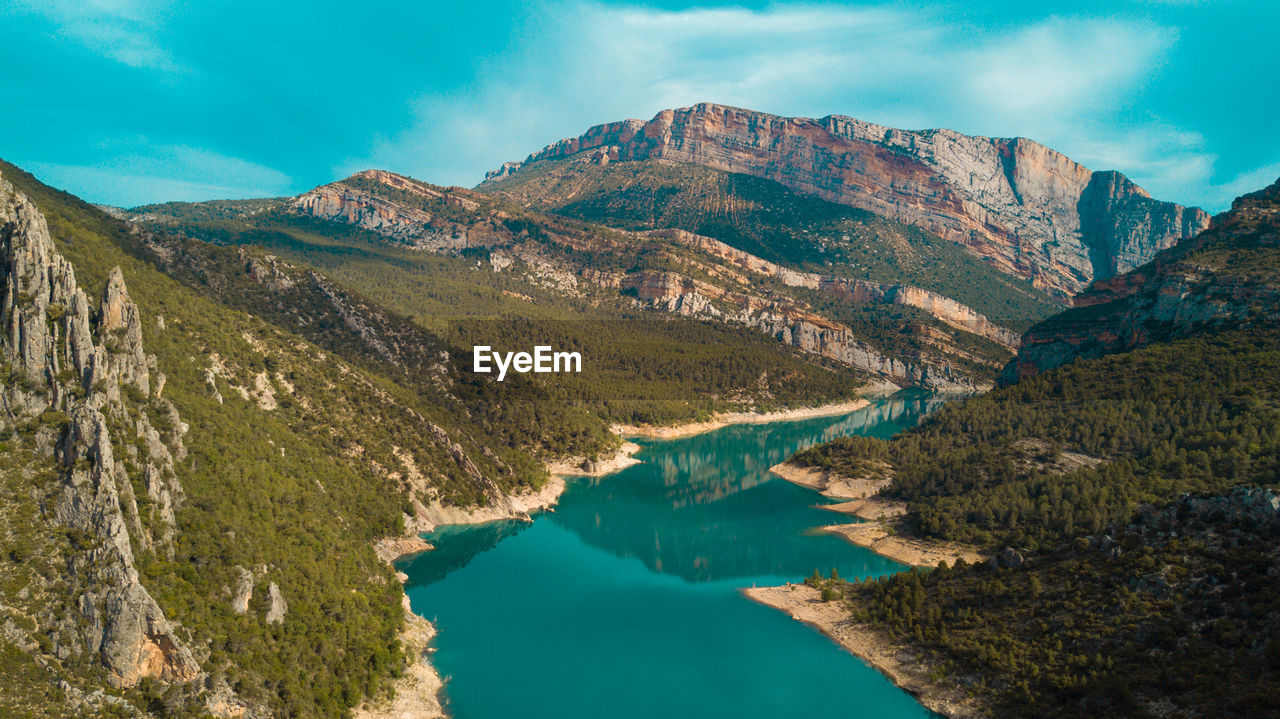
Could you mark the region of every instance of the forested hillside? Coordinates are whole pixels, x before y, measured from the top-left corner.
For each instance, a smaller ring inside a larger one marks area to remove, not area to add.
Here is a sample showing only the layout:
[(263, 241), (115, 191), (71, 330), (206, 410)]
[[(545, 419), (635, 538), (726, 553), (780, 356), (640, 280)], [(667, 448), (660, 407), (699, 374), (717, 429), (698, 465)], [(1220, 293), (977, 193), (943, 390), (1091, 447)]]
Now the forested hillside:
[[(1265, 714), (1276, 704), (1277, 613), (1280, 513), (1280, 339), (1277, 268), (1271, 260), (1280, 237), (1280, 183), (1241, 200), (1208, 233), (1105, 285), (1131, 289), (1093, 307), (1050, 319), (1035, 331), (1042, 337), (1010, 366), (1034, 366), (1024, 354), (1077, 345), (1083, 311), (1095, 318), (1093, 333), (1105, 341), (1108, 324), (1148, 328), (1132, 345), (1093, 343), (1071, 363), (1021, 375), (1016, 384), (945, 407), (918, 428), (888, 441), (849, 438), (803, 452), (794, 461), (854, 476), (892, 477), (884, 494), (907, 501), (909, 511), (897, 528), (921, 537), (972, 542), (998, 552), (989, 563), (905, 574), (851, 585), (836, 582), (828, 596), (844, 596), (856, 618), (901, 647), (923, 652), (936, 682), (962, 685), (988, 702), (996, 714), (1250, 717)], [(1086, 298), (1109, 291), (1097, 286)]]

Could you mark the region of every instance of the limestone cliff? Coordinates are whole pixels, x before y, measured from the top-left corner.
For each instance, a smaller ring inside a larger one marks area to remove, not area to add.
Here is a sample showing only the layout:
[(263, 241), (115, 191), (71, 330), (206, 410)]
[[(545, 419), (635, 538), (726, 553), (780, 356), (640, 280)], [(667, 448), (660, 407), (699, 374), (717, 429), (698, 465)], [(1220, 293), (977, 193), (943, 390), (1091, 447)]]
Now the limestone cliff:
[(1019, 355), (1005, 368), (1000, 382), (1009, 383), (1080, 359), (1102, 356), (1185, 335), (1225, 322), (1238, 323), (1280, 316), (1280, 280), (1275, 273), (1280, 254), (1280, 181), (1264, 190), (1236, 199), (1231, 210), (1215, 218), (1211, 229), (1164, 252), (1149, 263), (1133, 271), (1094, 283), (1088, 290), (1074, 299), (1074, 308), (1038, 324), (1025, 335)]
[(705, 252), (734, 266), (752, 273), (772, 277), (785, 285), (819, 290), (853, 303), (904, 305), (921, 309), (949, 326), (990, 339), (1012, 350), (1016, 349), (1020, 340), (1018, 334), (995, 324), (968, 306), (940, 294), (909, 285), (876, 283), (852, 278), (804, 272), (781, 266), (732, 247), (721, 241), (680, 230), (654, 230), (646, 234), (674, 239)]
[[(175, 533), (174, 509), (184, 499), (174, 471), (174, 455), (182, 456), (184, 426), (172, 405), (160, 396), (164, 382), (153, 357), (143, 350), (141, 321), (118, 267), (112, 272), (96, 312), (77, 282), (71, 264), (55, 250), (43, 214), (0, 176), (0, 345), (11, 378), (0, 395), (0, 429), (10, 429), (39, 416), (55, 429), (56, 439), (45, 448), (59, 468), (59, 485), (49, 489), (43, 503), (44, 520), (65, 528), (79, 538), (67, 560), (69, 615), (50, 617), (54, 654), (60, 658), (86, 654), (106, 668), (108, 679), (117, 686), (131, 687), (147, 676), (172, 682), (197, 678), (201, 669), (140, 580), (133, 561), (138, 551), (170, 553)], [(165, 416), (162, 426), (175, 428), (163, 438), (150, 418), (156, 413)], [(147, 494), (146, 513), (140, 513), (135, 486)]]
[(1208, 216), (1203, 211), (1156, 200), (1118, 172), (1093, 172), (1063, 155), (1030, 140), (970, 136), (947, 130), (904, 131), (837, 115), (816, 119), (783, 117), (712, 104), (701, 105), (662, 112), (649, 121), (627, 120), (593, 127), (579, 137), (562, 140), (530, 155), (523, 163), (507, 163), (485, 179), (496, 180), (519, 173), (527, 163), (581, 154), (592, 162), (663, 159), (767, 178), (798, 191), (867, 210), (960, 243), (1005, 271), (1052, 291), (1073, 295), (1093, 281), (1131, 269), (1181, 239), (1207, 228)]

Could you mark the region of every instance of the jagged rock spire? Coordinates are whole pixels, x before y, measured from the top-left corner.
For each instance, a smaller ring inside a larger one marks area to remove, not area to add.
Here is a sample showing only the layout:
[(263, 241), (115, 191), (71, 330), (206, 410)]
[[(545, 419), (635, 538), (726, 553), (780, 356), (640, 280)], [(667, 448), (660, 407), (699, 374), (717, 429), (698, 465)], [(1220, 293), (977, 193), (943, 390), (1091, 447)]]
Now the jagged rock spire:
[[(89, 299), (77, 285), (71, 264), (57, 251), (42, 213), (0, 176), (0, 354), (11, 379), (0, 390), (0, 428), (53, 408), (67, 412), (68, 419), (54, 453), (61, 466), (61, 484), (50, 509), (52, 521), (92, 538), (87, 547), (71, 551), (68, 585), (75, 602), (75, 615), (57, 623), (55, 654), (88, 651), (100, 660), (117, 686), (132, 686), (145, 677), (184, 682), (200, 675), (200, 665), (175, 635), (162, 610), (141, 583), (134, 565), (135, 540), (145, 549), (155, 544), (140, 522), (132, 484), (112, 445), (113, 430), (137, 435), (147, 448), (142, 479), (161, 515), (150, 523), (160, 525), (161, 544), (173, 541), (173, 497), (181, 497), (170, 452), (147, 418), (146, 407), (127, 408), (119, 388), (130, 383), (147, 395), (155, 359), (143, 351), (140, 315), (127, 293), (121, 268), (113, 268), (104, 293), (95, 333), (91, 331)], [(176, 419), (176, 410), (161, 400), (161, 409)]]

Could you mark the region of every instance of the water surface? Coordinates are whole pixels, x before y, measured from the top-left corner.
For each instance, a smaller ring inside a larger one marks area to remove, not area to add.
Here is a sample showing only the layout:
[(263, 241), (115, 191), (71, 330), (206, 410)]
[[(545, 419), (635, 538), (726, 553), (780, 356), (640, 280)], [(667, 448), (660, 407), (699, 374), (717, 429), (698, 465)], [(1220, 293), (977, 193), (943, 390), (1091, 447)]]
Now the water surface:
[(811, 528), (839, 519), (818, 506), (827, 500), (769, 474), (767, 469), (803, 447), (853, 433), (886, 437), (914, 424), (939, 401), (925, 398), (892, 398), (842, 417), (731, 427), (691, 438), (643, 443), (642, 463), (601, 479), (573, 480), (554, 513), (543, 513), (533, 523), (510, 521), (442, 528), (427, 537), (438, 549), (406, 560), (398, 567), (410, 576), (406, 586), (414, 611), (435, 621), (440, 631), (432, 661), (446, 678), (449, 707), (459, 719), (713, 717), (745, 719), (803, 716), (895, 718), (931, 716), (911, 697), (814, 630), (740, 596), (739, 588), (801, 580), (818, 568), (850, 577), (898, 572), (903, 566)]

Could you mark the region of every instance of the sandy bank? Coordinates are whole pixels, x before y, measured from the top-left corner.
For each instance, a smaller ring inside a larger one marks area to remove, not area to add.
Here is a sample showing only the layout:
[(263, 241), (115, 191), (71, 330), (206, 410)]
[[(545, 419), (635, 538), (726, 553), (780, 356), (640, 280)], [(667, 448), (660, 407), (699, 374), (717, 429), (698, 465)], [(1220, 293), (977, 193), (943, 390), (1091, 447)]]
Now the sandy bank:
[(890, 679), (894, 684), (915, 696), (923, 705), (933, 711), (955, 719), (986, 716), (977, 702), (954, 684), (932, 679), (929, 675), (931, 667), (908, 649), (890, 640), (884, 633), (854, 621), (848, 609), (840, 601), (822, 602), (817, 589), (801, 584), (787, 586), (743, 589), (743, 593), (752, 600), (785, 612), (793, 618), (817, 629)]
[(597, 477), (612, 473), (641, 462), (632, 456), (641, 447), (631, 442), (625, 442), (613, 455), (593, 461), (583, 457), (570, 458), (546, 463), (551, 478), (540, 490), (519, 492), (504, 496), (486, 506), (460, 507), (436, 502), (425, 506), (419, 506), (415, 517), (407, 522), (408, 530), (415, 534), (432, 531), (438, 526), (454, 524), (474, 524), (506, 519), (530, 519), (532, 514), (554, 506), (566, 488), (565, 476), (588, 476)]
[(973, 546), (957, 543), (922, 539), (903, 534), (891, 523), (880, 520), (857, 523), (827, 526), (822, 530), (843, 537), (849, 541), (895, 561), (921, 567), (936, 567), (941, 561), (951, 566), (960, 558), (971, 564), (985, 561), (991, 554)]
[(638, 437), (656, 439), (672, 439), (691, 436), (722, 428), (734, 424), (749, 424), (799, 420), (850, 413), (871, 404), (867, 399), (860, 398), (821, 406), (771, 412), (739, 412), (717, 413), (712, 419), (702, 422), (693, 422), (669, 427), (649, 425), (616, 425), (612, 428), (614, 432), (625, 437)]
[(877, 495), (891, 484), (892, 478), (880, 477), (850, 478), (818, 468), (801, 466), (789, 461), (772, 467), (771, 472), (793, 483), (816, 491), (829, 498), (846, 499), (850, 501), (824, 506), (827, 510), (857, 516), (867, 522), (827, 526), (822, 530), (841, 536), (854, 543), (895, 561), (916, 566), (936, 567), (940, 561), (952, 566), (960, 557), (969, 563), (983, 561), (990, 555), (977, 547), (956, 543), (927, 540), (911, 536), (904, 530), (900, 520), (908, 512), (905, 503)]
[(802, 466), (789, 461), (770, 467), (770, 472), (795, 484), (814, 490), (829, 498), (854, 500), (865, 499), (877, 494), (891, 483), (891, 479), (886, 477), (873, 477), (851, 478), (818, 468)]
[(641, 462), (632, 456), (642, 448), (633, 442), (624, 442), (620, 448), (611, 456), (593, 461), (584, 457), (576, 457), (547, 463), (548, 470), (552, 475), (569, 476), (580, 476), (597, 477), (612, 473)]

